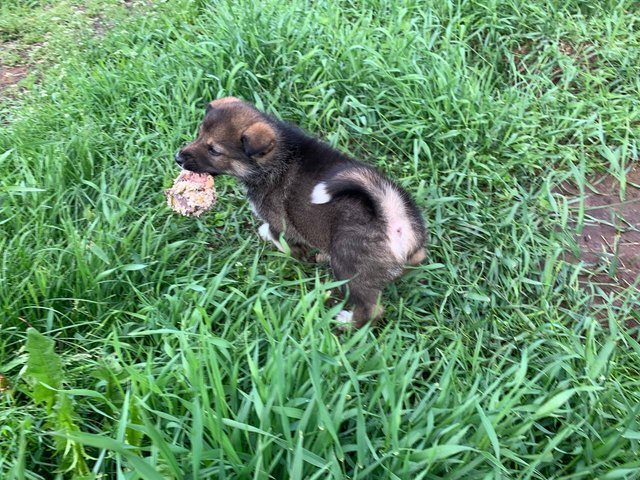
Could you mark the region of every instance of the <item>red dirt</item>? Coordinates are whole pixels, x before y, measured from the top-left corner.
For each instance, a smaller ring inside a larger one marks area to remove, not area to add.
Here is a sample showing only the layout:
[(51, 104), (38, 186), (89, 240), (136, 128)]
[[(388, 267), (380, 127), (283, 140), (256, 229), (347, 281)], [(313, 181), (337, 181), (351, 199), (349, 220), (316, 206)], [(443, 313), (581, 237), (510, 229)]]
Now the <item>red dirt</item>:
[(29, 66), (24, 65), (20, 66), (5, 66), (0, 64), (0, 93), (8, 87), (17, 83), (21, 80), (26, 77), (29, 72)]
[[(611, 175), (601, 175), (588, 179), (587, 188), (584, 195), (584, 224), (582, 232), (574, 237), (580, 252), (578, 258), (570, 256), (569, 260), (586, 262), (587, 272), (580, 277), (581, 285), (587, 288), (595, 286), (594, 304), (603, 304), (613, 299), (615, 305), (619, 305), (619, 296), (630, 289), (640, 298), (637, 281), (640, 274), (640, 166), (635, 166), (628, 173), (626, 179), (626, 191), (623, 201), (620, 197), (620, 181)], [(570, 198), (573, 226), (577, 225), (577, 219), (580, 196), (579, 188), (565, 182), (557, 191)]]

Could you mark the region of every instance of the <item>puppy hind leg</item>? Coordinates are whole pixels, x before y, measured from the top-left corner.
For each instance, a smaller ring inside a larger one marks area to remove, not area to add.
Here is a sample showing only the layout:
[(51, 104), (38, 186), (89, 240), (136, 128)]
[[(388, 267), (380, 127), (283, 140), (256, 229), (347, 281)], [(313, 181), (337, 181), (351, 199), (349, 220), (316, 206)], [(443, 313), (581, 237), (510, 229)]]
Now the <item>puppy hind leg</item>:
[(353, 313), (352, 324), (354, 328), (359, 329), (368, 323), (373, 327), (382, 317), (385, 309), (380, 304), (381, 290), (362, 287), (356, 284), (350, 286), (350, 291), (349, 304), (353, 306)]
[(383, 317), (384, 309), (379, 303), (381, 291), (370, 291), (364, 292), (357, 290), (349, 289), (349, 296), (348, 305), (354, 310), (343, 310), (339, 312), (335, 318), (336, 321), (345, 326), (350, 326), (356, 329), (361, 328), (368, 323), (373, 326)]
[(348, 267), (349, 263), (340, 263), (337, 257), (331, 256), (331, 263), (334, 274), (337, 280), (349, 280), (343, 289), (348, 296), (348, 300), (347, 304), (352, 310), (343, 310), (337, 315), (336, 320), (343, 324), (349, 324), (357, 329), (362, 327), (368, 323), (375, 324), (383, 315), (384, 309), (379, 303), (380, 298), (385, 282), (369, 274), (365, 271), (358, 272), (356, 269)]
[(292, 242), (288, 244), (290, 251), (292, 257), (298, 260), (302, 261), (306, 260), (309, 253), (310, 248), (306, 245), (301, 243), (296, 243)]

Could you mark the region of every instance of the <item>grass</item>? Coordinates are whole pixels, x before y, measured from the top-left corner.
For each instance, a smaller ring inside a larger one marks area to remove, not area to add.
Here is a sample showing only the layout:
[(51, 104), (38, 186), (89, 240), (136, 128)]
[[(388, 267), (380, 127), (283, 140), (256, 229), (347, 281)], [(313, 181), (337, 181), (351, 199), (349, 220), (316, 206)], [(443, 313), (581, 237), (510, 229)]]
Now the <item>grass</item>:
[[(61, 64), (63, 59), (68, 61), (70, 57), (83, 52), (118, 22), (122, 22), (132, 10), (140, 10), (139, 0), (124, 3), (117, 0), (13, 0), (0, 2), (0, 80), (0, 88), (2, 84), (3, 69), (27, 67), (28, 74), (22, 82), (23, 90), (31, 90), (33, 84), (41, 80), (44, 72)], [(8, 94), (4, 91), (3, 98), (7, 101), (21, 94), (20, 90), (10, 89)], [(82, 62), (85, 58), (78, 58), (77, 62)]]
[[(568, 203), (553, 187), (568, 178), (583, 186), (588, 172), (608, 170), (624, 182), (624, 170), (637, 160), (639, 135), (640, 19), (632, 1), (460, 1), (226, 2), (173, 0), (129, 17), (102, 37), (51, 48), (52, 70), (0, 115), (0, 477), (12, 479), (69, 478), (433, 479), (442, 478), (594, 479), (640, 478), (640, 344), (624, 320), (638, 318), (638, 290), (630, 288), (620, 304), (592, 305), (593, 293), (577, 286), (582, 266), (566, 263), (562, 252), (572, 247)], [(164, 205), (163, 190), (177, 174), (172, 153), (193, 136), (208, 100), (232, 93), (295, 123), (385, 171), (415, 195), (431, 231), (430, 260), (385, 291), (387, 326), (375, 334), (367, 329), (338, 338), (332, 334), (332, 316), (341, 308), (325, 302), (336, 286), (326, 268), (295, 262), (258, 240), (248, 207), (235, 180), (219, 178), (216, 210), (198, 220), (175, 216)], [(46, 12), (49, 4), (30, 0), (8, 7), (18, 20)], [(15, 20), (17, 33), (31, 27)]]

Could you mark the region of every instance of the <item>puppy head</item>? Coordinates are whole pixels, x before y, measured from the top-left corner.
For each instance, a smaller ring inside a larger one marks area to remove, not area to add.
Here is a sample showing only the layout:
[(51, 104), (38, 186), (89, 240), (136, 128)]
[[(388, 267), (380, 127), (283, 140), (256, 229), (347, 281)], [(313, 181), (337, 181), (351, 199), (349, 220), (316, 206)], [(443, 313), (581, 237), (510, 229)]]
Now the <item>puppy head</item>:
[(232, 175), (242, 179), (246, 179), (264, 169), (274, 157), (277, 140), (277, 133), (266, 117), (252, 106), (234, 97), (226, 97), (211, 102), (207, 107), (204, 119), (200, 127), (197, 138), (180, 150), (176, 156), (176, 162), (184, 169), (200, 173), (208, 173), (213, 175), (224, 174)]

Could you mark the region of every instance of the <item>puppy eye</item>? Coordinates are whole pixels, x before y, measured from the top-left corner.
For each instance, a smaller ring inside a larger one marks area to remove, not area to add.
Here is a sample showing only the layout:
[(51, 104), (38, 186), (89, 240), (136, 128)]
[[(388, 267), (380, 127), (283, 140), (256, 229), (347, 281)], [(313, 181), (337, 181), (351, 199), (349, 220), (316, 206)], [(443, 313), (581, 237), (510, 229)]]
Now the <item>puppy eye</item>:
[(216, 151), (214, 147), (212, 146), (208, 146), (208, 153), (213, 156), (217, 156), (221, 155), (221, 152)]

